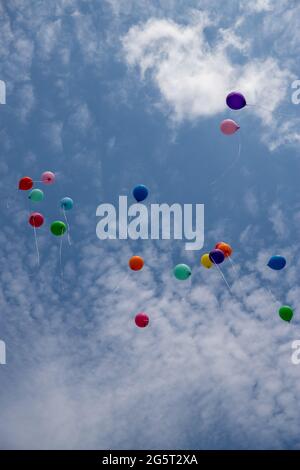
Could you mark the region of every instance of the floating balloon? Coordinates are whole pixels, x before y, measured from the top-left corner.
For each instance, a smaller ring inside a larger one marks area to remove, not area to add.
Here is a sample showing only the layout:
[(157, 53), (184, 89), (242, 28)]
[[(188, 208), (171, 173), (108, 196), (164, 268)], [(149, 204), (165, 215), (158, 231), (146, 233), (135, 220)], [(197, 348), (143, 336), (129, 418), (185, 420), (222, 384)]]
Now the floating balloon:
[(34, 182), (33, 181), (30, 177), (27, 176), (22, 178), (19, 181), (19, 190), (30, 190), (33, 186)]
[(146, 327), (149, 323), (149, 318), (147, 314), (140, 312), (142, 313), (138, 313), (135, 317), (135, 323), (138, 327), (142, 328)]
[(286, 260), (283, 256), (277, 255), (273, 255), (268, 262), (267, 266), (274, 270), (280, 270), (284, 268), (286, 264)]
[(137, 185), (133, 190), (133, 195), (137, 202), (140, 202), (146, 199), (148, 195), (149, 192), (146, 186), (145, 186), (141, 184), (139, 185)]
[(133, 271), (138, 271), (142, 269), (144, 265), (144, 261), (142, 257), (138, 256), (132, 256), (130, 259), (128, 264), (129, 264), (130, 269), (135, 270)]
[(53, 172), (47, 171), (41, 175), (41, 179), (44, 184), (49, 185), (53, 184), (55, 181), (55, 174)]
[(28, 197), (31, 201), (35, 202), (39, 202), (43, 200), (44, 198), (44, 194), (42, 190), (38, 189), (33, 189), (30, 193)]
[(214, 250), (210, 251), (209, 256), (210, 260), (215, 264), (220, 264), (224, 261), (225, 257), (225, 256), (222, 250), (218, 249), (212, 249)]
[(33, 227), (37, 228), (42, 226), (44, 222), (44, 216), (41, 214), (37, 212), (33, 212), (30, 216), (29, 218), (29, 222)]
[(211, 261), (208, 253), (207, 253), (203, 255), (202, 255), (201, 259), (201, 263), (204, 267), (208, 269), (212, 267), (213, 266), (213, 262)]
[(63, 197), (60, 202), (61, 208), (63, 208), (65, 210), (70, 210), (72, 209), (74, 204), (73, 200), (69, 197)]
[(221, 122), (220, 127), (221, 132), (226, 135), (231, 135), (235, 133), (236, 131), (240, 129), (240, 127), (235, 121), (230, 119), (226, 119)]
[(278, 313), (281, 318), (281, 319), (285, 321), (290, 322), (292, 318), (294, 313), (292, 308), (289, 306), (283, 306), (281, 307), (280, 308)]
[(66, 224), (62, 221), (55, 221), (51, 224), (50, 229), (53, 235), (57, 236), (61, 236), (67, 231), (67, 227)]
[(238, 92), (232, 92), (228, 94), (226, 98), (226, 102), (229, 108), (234, 109), (232, 110), (237, 110), (241, 109), (247, 105), (245, 97), (240, 93)]
[(231, 246), (228, 244), (224, 242), (220, 242), (215, 245), (215, 249), (217, 249), (221, 250), (224, 254), (225, 258), (230, 257), (233, 251)]
[(188, 279), (191, 275), (192, 273), (191, 269), (188, 265), (184, 264), (177, 264), (173, 270), (173, 272), (174, 276), (179, 280), (184, 280)]

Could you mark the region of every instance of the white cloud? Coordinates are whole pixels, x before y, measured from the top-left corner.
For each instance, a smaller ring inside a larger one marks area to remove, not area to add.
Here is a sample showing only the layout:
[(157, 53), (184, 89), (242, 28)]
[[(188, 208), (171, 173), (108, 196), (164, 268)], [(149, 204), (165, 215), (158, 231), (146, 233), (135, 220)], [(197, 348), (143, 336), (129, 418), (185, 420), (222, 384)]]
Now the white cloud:
[(251, 215), (254, 216), (258, 214), (259, 208), (258, 201), (254, 191), (248, 190), (245, 194), (244, 201), (245, 199), (245, 204), (246, 208)]
[(258, 13), (261, 12), (266, 12), (270, 11), (275, 7), (272, 4), (271, 0), (253, 0), (250, 2), (243, 0), (243, 2), (248, 10), (252, 12)]
[(287, 222), (283, 211), (279, 204), (275, 203), (270, 207), (269, 212), (269, 219), (272, 224), (273, 228), (274, 231), (277, 237), (281, 239), (286, 238), (289, 236), (289, 230)]
[(58, 121), (54, 121), (50, 122), (47, 122), (49, 123), (43, 125), (44, 129), (43, 135), (46, 141), (50, 144), (52, 148), (58, 152), (61, 152), (63, 148), (62, 133), (63, 127), (63, 123)]
[(250, 106), (245, 112), (253, 112), (259, 116), (265, 126), (269, 125), (273, 127), (274, 119), (273, 112), (285, 98), (292, 75), (287, 69), (281, 69), (275, 58), (255, 59), (251, 58), (243, 65), (233, 62), (228, 52), (228, 43), (238, 49), (249, 47), (233, 31), (229, 34), (227, 42), (222, 40), (224, 30), (220, 33), (219, 41), (214, 45), (210, 45), (205, 38), (204, 28), (210, 24), (207, 16), (202, 16), (196, 25), (181, 25), (170, 20), (162, 19), (152, 19), (144, 23), (132, 27), (123, 39), (125, 59), (129, 66), (136, 66), (140, 69), (142, 80), (147, 76), (151, 78), (158, 89), (162, 100), (161, 108), (167, 111), (173, 120), (180, 122), (186, 119), (191, 120), (201, 117), (211, 116), (224, 111), (226, 107), (225, 102), (226, 95), (233, 90), (239, 90), (244, 93)]
[[(128, 272), (127, 261), (131, 252), (127, 244), (118, 244), (113, 251), (97, 242), (93, 246), (87, 242), (76, 245), (77, 260), (70, 261), (65, 268), (65, 290), (61, 292), (60, 279), (57, 274), (58, 252), (53, 246), (49, 249), (46, 232), (41, 252), (42, 264), (38, 276), (30, 277), (26, 267), (28, 255), (34, 248), (22, 239), (6, 229), (1, 236), (1, 246), (9, 260), (6, 271), (1, 274), (0, 298), (2, 315), (0, 321), (1, 333), (7, 345), (7, 373), (0, 388), (1, 404), (0, 435), (3, 448), (103, 449), (108, 448), (180, 448), (297, 448), (300, 417), (296, 404), (300, 392), (297, 367), (290, 364), (291, 341), (297, 337), (294, 323), (287, 325), (279, 319), (276, 305), (266, 288), (261, 287), (260, 276), (251, 262), (237, 276), (228, 263), (221, 267), (233, 286), (231, 296), (216, 270), (204, 270), (198, 265), (193, 267), (193, 283), (189, 285), (176, 281), (167, 267), (172, 265), (171, 252), (161, 252), (149, 242), (141, 253), (146, 262), (145, 269), (138, 273)], [(144, 330), (136, 329), (133, 319), (136, 312), (145, 310), (150, 315), (150, 326)], [(289, 299), (297, 304), (300, 291), (292, 291)], [(282, 292), (287, 287), (283, 281)]]

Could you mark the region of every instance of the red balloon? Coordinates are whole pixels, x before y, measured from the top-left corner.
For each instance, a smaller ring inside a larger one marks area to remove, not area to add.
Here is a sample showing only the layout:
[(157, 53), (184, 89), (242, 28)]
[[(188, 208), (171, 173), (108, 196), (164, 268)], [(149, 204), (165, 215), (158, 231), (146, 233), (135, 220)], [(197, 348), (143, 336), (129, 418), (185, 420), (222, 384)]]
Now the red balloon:
[(135, 271), (138, 271), (142, 269), (144, 265), (144, 259), (139, 256), (132, 256), (129, 261), (129, 263), (128, 263), (130, 268)]
[(30, 216), (29, 219), (29, 224), (36, 228), (40, 227), (43, 225), (44, 221), (44, 216), (41, 214), (37, 212), (33, 212)]
[(19, 181), (19, 189), (22, 190), (30, 190), (33, 186), (34, 182), (33, 181), (30, 177), (27, 176), (22, 178)]
[(138, 313), (135, 318), (135, 322), (138, 327), (142, 328), (146, 327), (149, 323), (149, 318), (146, 314), (141, 312), (142, 313)]
[(224, 254), (225, 258), (230, 257), (233, 251), (231, 246), (227, 243), (224, 242), (220, 242), (215, 245), (215, 248), (221, 250)]

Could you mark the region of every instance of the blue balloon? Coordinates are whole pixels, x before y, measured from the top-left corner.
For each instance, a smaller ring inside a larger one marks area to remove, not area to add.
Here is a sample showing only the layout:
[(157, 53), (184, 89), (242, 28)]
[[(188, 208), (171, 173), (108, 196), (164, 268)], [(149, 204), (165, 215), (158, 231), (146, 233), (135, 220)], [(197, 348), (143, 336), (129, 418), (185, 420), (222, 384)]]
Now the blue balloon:
[(133, 190), (133, 195), (137, 202), (140, 202), (146, 199), (148, 195), (149, 192), (146, 186), (141, 184), (139, 185), (137, 185)]
[(224, 261), (225, 257), (224, 252), (219, 249), (214, 249), (210, 251), (209, 256), (210, 260), (215, 264), (220, 264)]
[(226, 102), (229, 108), (234, 109), (232, 110), (237, 110), (241, 109), (247, 105), (245, 97), (240, 93), (238, 92), (232, 92), (228, 94), (226, 98)]
[(271, 257), (267, 265), (272, 269), (275, 270), (280, 270), (284, 268), (286, 264), (286, 259), (283, 257), (279, 255), (275, 255)]
[(61, 208), (63, 208), (65, 210), (70, 210), (72, 209), (74, 204), (73, 200), (69, 197), (64, 197), (60, 202)]

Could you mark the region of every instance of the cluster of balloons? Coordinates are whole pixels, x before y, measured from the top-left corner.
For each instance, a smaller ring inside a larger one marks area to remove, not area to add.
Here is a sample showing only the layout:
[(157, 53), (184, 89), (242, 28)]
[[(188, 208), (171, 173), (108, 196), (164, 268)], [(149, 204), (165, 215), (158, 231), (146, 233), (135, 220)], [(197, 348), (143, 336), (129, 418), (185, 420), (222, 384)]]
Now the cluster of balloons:
[(222, 271), (219, 266), (227, 257), (231, 262), (233, 266), (233, 261), (231, 260), (231, 256), (233, 251), (231, 246), (229, 244), (222, 241), (223, 242), (218, 242), (215, 246), (215, 248), (208, 253), (203, 254), (200, 261), (203, 266), (208, 269), (215, 265), (217, 268), (228, 289), (231, 290), (231, 289)]
[[(46, 185), (54, 184), (55, 180), (55, 175), (52, 171), (47, 171), (41, 174), (41, 180), (35, 182), (31, 177), (27, 176), (23, 177), (19, 180), (19, 190), (26, 191), (30, 190), (29, 197), (30, 201), (35, 203), (43, 201), (44, 197), (44, 192), (38, 188), (32, 189), (35, 183), (42, 183)], [(41, 227), (44, 223), (44, 217), (41, 213), (37, 212), (32, 212), (29, 217), (29, 223), (32, 227), (37, 228)]]
[(233, 251), (231, 246), (227, 243), (223, 242), (218, 242), (215, 246), (215, 248), (208, 253), (203, 254), (201, 258), (201, 263), (205, 268), (209, 269), (214, 265), (218, 265), (224, 262), (225, 259), (230, 257), (231, 256)]
[[(47, 171), (41, 174), (41, 180), (35, 181), (29, 176), (22, 177), (19, 181), (19, 190), (26, 191), (30, 191), (28, 197), (30, 201), (34, 203), (38, 203), (44, 200), (44, 192), (40, 188), (36, 188), (32, 189), (35, 183), (42, 183), (46, 185), (51, 185), (55, 183), (55, 175), (52, 171)], [(51, 223), (50, 228), (51, 233), (56, 236), (62, 236), (67, 230), (67, 224), (61, 220), (57, 220)], [(45, 219), (43, 215), (39, 212), (34, 211), (30, 215), (28, 221), (29, 223), (34, 229), (39, 228), (44, 224)], [(72, 199), (69, 197), (64, 197), (60, 202), (60, 207), (62, 208), (64, 215), (66, 210), (72, 209), (74, 204)], [(38, 255), (38, 261), (39, 259), (39, 253)], [(36, 238), (36, 232), (35, 235)], [(38, 246), (37, 249), (38, 252)]]
[[(232, 247), (228, 243), (222, 242), (218, 242), (213, 250), (208, 253), (203, 254), (201, 258), (201, 263), (205, 268), (210, 269), (214, 265), (218, 265), (222, 263), (225, 259), (230, 257), (232, 253)], [(182, 281), (188, 280), (192, 273), (192, 269), (186, 264), (181, 263), (176, 265), (173, 269), (173, 273), (176, 279)], [(228, 284), (226, 280), (225, 281), (228, 287)]]

